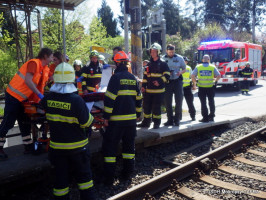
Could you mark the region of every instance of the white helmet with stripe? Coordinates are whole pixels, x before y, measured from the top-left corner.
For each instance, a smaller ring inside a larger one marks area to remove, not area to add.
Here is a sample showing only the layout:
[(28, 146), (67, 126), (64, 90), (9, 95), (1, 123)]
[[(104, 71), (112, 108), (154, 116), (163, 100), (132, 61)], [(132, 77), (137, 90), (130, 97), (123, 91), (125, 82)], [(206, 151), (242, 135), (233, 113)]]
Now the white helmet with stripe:
[(54, 72), (54, 82), (57, 83), (74, 83), (75, 79), (75, 73), (74, 69), (70, 64), (63, 62), (64, 63), (60, 63), (56, 68)]

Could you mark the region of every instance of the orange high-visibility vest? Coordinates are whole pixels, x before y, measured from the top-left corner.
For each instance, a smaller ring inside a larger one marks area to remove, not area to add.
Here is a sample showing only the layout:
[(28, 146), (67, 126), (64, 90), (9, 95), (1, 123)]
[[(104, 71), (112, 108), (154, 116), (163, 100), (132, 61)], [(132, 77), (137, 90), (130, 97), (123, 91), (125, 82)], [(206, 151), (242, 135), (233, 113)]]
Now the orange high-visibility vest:
[[(31, 59), (22, 65), (15, 75), (12, 79), (7, 87), (6, 91), (11, 95), (20, 101), (28, 100), (30, 98), (29, 97), (33, 96), (34, 92), (26, 85), (25, 80), (28, 64), (30, 61), (34, 61), (37, 65), (36, 71), (34, 75), (32, 80), (33, 82), (41, 93), (43, 94), (44, 90), (44, 86), (43, 88), (41, 87), (46, 84), (43, 83), (48, 80), (49, 70), (48, 66), (42, 67), (42, 63), (40, 59)], [(39, 102), (39, 97), (37, 101), (35, 102)], [(32, 97), (35, 99), (37, 98)], [(31, 97), (30, 100), (32, 100)]]

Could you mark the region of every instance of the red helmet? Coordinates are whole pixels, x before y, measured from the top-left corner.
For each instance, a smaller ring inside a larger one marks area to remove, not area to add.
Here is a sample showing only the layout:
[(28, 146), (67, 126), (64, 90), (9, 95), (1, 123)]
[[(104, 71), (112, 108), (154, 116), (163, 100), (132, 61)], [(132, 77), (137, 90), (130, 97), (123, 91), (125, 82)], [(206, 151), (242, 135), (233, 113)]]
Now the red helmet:
[(116, 53), (114, 57), (114, 61), (117, 62), (128, 62), (129, 60), (128, 56), (127, 55), (124, 51), (120, 51)]

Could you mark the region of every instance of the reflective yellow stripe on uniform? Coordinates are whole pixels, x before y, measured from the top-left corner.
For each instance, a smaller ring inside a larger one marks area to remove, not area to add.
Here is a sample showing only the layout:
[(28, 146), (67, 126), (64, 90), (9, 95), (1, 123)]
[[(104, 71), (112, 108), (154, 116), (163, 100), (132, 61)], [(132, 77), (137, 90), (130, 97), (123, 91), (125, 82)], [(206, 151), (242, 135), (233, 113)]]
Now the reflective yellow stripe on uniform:
[(165, 88), (161, 89), (146, 89), (146, 92), (149, 93), (161, 93), (165, 92)]
[(46, 113), (46, 116), (47, 120), (60, 122), (64, 122), (72, 124), (73, 123), (79, 124), (78, 119), (75, 117), (71, 117), (63, 116), (58, 114), (54, 114)]
[(152, 116), (152, 114), (145, 114), (144, 112), (144, 118), (151, 118)]
[(161, 77), (164, 82), (167, 82), (167, 78), (166, 80), (165, 76), (163, 76)]
[(88, 121), (84, 124), (80, 124), (80, 127), (83, 128), (89, 127), (92, 123), (94, 118), (91, 114), (89, 114), (89, 118)]
[(84, 73), (80, 76), (84, 76), (82, 77), (87, 78), (88, 76), (88, 74)]
[(87, 138), (84, 140), (72, 143), (58, 143), (51, 141), (50, 142), (50, 147), (54, 149), (74, 149), (82, 147), (86, 145), (87, 143), (88, 145), (88, 140)]
[(123, 95), (132, 95), (136, 96), (137, 94), (136, 90), (119, 90), (118, 92), (118, 96)]
[(83, 183), (78, 183), (78, 186), (80, 190), (85, 190), (90, 188), (93, 187), (93, 180), (91, 180), (91, 181)]
[(142, 107), (136, 107), (136, 112), (142, 112)]
[(105, 96), (109, 97), (110, 99), (115, 100), (117, 96), (117, 95), (114, 94), (108, 91), (106, 91)]
[(86, 81), (84, 81), (83, 80), (82, 85), (86, 85)]
[(87, 86), (87, 89), (91, 91), (94, 91), (96, 89), (93, 87)]
[(164, 75), (166, 74), (170, 76), (170, 72), (166, 71), (167, 72), (163, 72), (163, 76)]
[(56, 196), (63, 196), (68, 194), (69, 192), (69, 187), (62, 189), (55, 189), (54, 187), (53, 192), (53, 194)]
[(160, 119), (161, 119), (161, 115), (153, 115), (153, 118)]
[(116, 161), (116, 157), (104, 157), (104, 162), (111, 163), (115, 163)]
[(104, 107), (104, 111), (107, 113), (112, 113), (113, 109), (114, 108), (112, 108), (105, 106)]
[(136, 114), (132, 114), (128, 115), (114, 115), (110, 117), (110, 121), (116, 121), (131, 120), (136, 119)]
[(123, 159), (134, 159), (135, 158), (135, 154), (131, 154), (123, 153), (122, 154)]
[(148, 80), (144, 79), (143, 78), (142, 83), (147, 83), (147, 81)]
[(102, 74), (92, 74), (94, 75), (88, 74), (88, 78), (101, 78), (102, 76)]
[(137, 95), (139, 96), (136, 96), (136, 100), (142, 100), (142, 96), (141, 95)]

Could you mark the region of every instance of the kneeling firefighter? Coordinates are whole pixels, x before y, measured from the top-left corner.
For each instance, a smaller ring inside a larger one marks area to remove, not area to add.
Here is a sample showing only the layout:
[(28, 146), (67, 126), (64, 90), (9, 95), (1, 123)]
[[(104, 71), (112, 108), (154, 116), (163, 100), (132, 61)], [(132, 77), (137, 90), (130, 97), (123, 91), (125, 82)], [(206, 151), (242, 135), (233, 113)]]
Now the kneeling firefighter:
[(103, 143), (102, 147), (104, 156), (104, 173), (105, 179), (104, 183), (107, 185), (112, 185), (114, 180), (117, 148), (119, 144), (120, 140), (122, 140), (122, 149), (123, 165), (122, 178), (129, 179), (131, 174), (134, 170), (135, 154), (136, 119), (140, 117), (142, 98), (135, 76), (128, 72), (127, 63), (128, 65), (129, 60), (125, 52), (119, 51), (114, 57), (114, 61), (117, 67), (115, 70), (113, 75), (110, 80), (105, 94), (104, 105), (104, 112), (105, 126), (107, 126), (106, 132), (103, 135)]
[(83, 99), (77, 94), (76, 95), (77, 90), (74, 84), (75, 78), (75, 73), (73, 67), (66, 63), (61, 63), (56, 68), (54, 74), (54, 80), (55, 84), (51, 87), (50, 92), (42, 99), (41, 103), (45, 110), (47, 119), (50, 127), (50, 142), (49, 157), (52, 164), (55, 168), (55, 180), (53, 192), (55, 199), (69, 199), (69, 175), (70, 170), (74, 172), (76, 181), (77, 181), (80, 192), (80, 196), (82, 200), (94, 200), (93, 183), (90, 167), (90, 158), (88, 142), (88, 138), (83, 128), (89, 127), (93, 120), (93, 118), (88, 109)]

